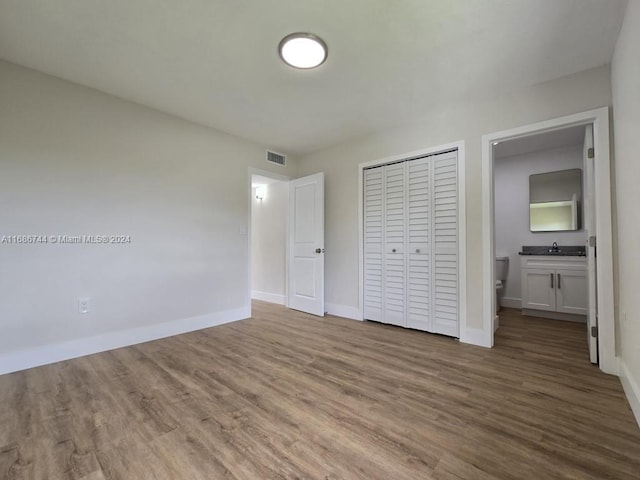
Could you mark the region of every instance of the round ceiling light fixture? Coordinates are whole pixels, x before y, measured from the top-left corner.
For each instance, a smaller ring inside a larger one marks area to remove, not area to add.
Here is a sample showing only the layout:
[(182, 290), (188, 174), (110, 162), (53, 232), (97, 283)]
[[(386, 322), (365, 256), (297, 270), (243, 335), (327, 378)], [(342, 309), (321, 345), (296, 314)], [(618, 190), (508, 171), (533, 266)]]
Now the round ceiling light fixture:
[(280, 41), (278, 49), (279, 54), (283, 61), (294, 68), (305, 69), (309, 69), (314, 68), (322, 64), (326, 59), (328, 54), (328, 50), (324, 41), (317, 36), (309, 33), (293, 33), (286, 36)]

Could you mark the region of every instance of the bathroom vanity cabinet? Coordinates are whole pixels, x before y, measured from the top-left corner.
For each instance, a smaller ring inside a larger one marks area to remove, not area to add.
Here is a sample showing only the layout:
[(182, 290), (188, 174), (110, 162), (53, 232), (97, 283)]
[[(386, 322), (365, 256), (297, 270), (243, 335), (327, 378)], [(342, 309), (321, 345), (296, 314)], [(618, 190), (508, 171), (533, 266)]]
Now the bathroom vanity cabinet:
[(576, 256), (563, 256), (529, 255), (521, 257), (522, 305), (523, 313), (527, 315), (582, 322), (586, 321), (588, 302), (587, 266), (586, 257)]

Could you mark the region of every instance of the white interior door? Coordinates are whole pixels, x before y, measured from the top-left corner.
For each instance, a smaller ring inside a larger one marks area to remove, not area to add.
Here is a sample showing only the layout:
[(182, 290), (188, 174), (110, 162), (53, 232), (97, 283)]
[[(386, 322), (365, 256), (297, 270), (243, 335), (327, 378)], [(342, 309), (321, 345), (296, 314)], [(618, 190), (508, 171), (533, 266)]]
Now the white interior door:
[(587, 235), (587, 243), (586, 248), (587, 254), (588, 300), (587, 329), (590, 357), (590, 361), (595, 364), (598, 363), (598, 342), (597, 335), (592, 335), (597, 329), (598, 320), (597, 317), (597, 283), (596, 260), (596, 226), (595, 185), (595, 177), (593, 125), (587, 125), (585, 135), (583, 156), (584, 160), (585, 184), (584, 202), (585, 222), (585, 228)]
[(384, 273), (383, 269), (384, 223), (383, 201), (384, 191), (383, 177), (384, 167), (378, 167), (364, 171), (364, 223), (363, 227), (364, 241), (364, 263), (363, 267), (364, 279), (364, 319), (382, 322), (384, 320), (383, 313), (383, 298), (384, 292), (383, 283)]
[(431, 176), (432, 168), (431, 157), (407, 161), (407, 239), (408, 243), (407, 254), (408, 261), (407, 272), (407, 327), (427, 331), (433, 331), (433, 320), (431, 294), (433, 286), (432, 281), (431, 229), (432, 217), (432, 180)]
[(455, 337), (459, 337), (459, 264), (458, 253), (459, 217), (457, 152), (453, 151), (365, 169), (363, 175), (363, 312), (366, 319)]
[(432, 243), (433, 247), (433, 332), (455, 337), (459, 337), (458, 286), (458, 230), (458, 187), (457, 152), (451, 152), (434, 156), (432, 160), (433, 178), (432, 197), (433, 207), (432, 224), (433, 238)]
[(405, 170), (406, 162), (384, 166), (384, 190), (385, 200), (384, 205), (385, 245), (384, 250), (383, 321), (398, 326), (406, 326), (406, 317), (405, 313), (406, 305), (406, 258), (405, 254), (406, 224)]
[(324, 173), (319, 173), (291, 181), (289, 198), (290, 236), (289, 285), (288, 294), (288, 307), (323, 317), (324, 315)]

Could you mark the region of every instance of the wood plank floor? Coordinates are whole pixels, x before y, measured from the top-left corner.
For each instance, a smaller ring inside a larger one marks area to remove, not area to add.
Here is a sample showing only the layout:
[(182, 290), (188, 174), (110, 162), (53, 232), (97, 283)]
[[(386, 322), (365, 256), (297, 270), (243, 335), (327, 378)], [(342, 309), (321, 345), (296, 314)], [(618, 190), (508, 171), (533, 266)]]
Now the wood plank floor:
[(318, 318), (255, 301), (253, 319), (7, 375), (0, 376), (0, 479), (367, 479), (404, 480), (431, 479), (640, 479), (640, 433), (617, 378), (603, 374), (587, 360), (585, 325), (523, 317), (514, 309), (504, 313), (493, 350), (465, 345), (451, 339), (368, 322), (357, 322), (334, 317)]

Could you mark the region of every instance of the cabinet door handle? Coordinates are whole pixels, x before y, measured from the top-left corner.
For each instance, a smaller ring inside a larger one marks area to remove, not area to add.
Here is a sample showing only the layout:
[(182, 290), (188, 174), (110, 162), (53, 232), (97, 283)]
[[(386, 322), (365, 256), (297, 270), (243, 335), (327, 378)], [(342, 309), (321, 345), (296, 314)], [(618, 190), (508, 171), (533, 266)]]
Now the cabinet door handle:
[(560, 289), (561, 287), (561, 274), (559, 273), (557, 273), (557, 288)]
[(554, 274), (552, 273), (550, 273), (550, 282), (551, 284), (550, 286), (553, 290), (554, 286)]

